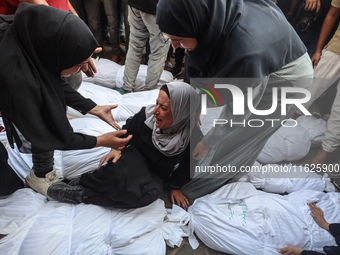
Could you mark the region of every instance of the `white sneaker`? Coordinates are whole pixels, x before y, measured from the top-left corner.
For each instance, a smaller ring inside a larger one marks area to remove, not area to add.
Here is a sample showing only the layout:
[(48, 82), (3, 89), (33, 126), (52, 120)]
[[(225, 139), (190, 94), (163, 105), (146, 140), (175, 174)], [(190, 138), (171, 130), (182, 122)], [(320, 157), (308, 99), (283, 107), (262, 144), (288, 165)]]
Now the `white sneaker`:
[(37, 192), (47, 197), (48, 200), (53, 200), (47, 196), (47, 191), (49, 186), (54, 183), (60, 181), (56, 174), (56, 170), (54, 170), (50, 172), (45, 175), (45, 178), (40, 178), (36, 176), (33, 170), (32, 169), (30, 173), (25, 179), (27, 185)]

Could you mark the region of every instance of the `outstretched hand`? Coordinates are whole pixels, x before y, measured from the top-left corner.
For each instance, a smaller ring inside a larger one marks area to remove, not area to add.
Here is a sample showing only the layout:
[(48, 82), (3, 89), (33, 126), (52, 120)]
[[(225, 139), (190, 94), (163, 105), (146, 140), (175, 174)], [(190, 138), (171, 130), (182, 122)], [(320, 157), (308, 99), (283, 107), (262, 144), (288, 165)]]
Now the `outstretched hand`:
[(115, 121), (112, 115), (111, 110), (116, 108), (119, 105), (107, 105), (101, 106), (97, 105), (89, 111), (87, 112), (94, 115), (98, 117), (106, 122), (110, 125), (117, 130), (121, 130), (121, 128)]
[(324, 214), (323, 210), (314, 203), (310, 203), (312, 204), (307, 204), (309, 207), (311, 211), (310, 215), (312, 216), (314, 220), (319, 226), (320, 227), (328, 231), (329, 231), (329, 223), (325, 220), (324, 215)]
[(181, 190), (171, 190), (170, 193), (170, 197), (172, 204), (177, 204), (177, 205), (182, 207), (183, 209), (187, 210), (189, 205), (189, 201), (187, 199), (183, 194)]
[(97, 168), (98, 169), (105, 163), (111, 160), (112, 160), (113, 163), (116, 163), (121, 156), (121, 151), (115, 150), (116, 149), (111, 149), (110, 153), (106, 154), (108, 155), (103, 156)]
[(127, 136), (129, 137), (124, 138), (120, 138), (120, 136), (125, 135), (127, 132), (127, 130), (118, 130), (120, 131), (110, 132), (97, 137), (97, 143), (95, 147), (100, 147), (100, 146), (113, 148), (117, 150), (122, 150), (129, 141), (131, 140), (132, 136), (132, 135)]

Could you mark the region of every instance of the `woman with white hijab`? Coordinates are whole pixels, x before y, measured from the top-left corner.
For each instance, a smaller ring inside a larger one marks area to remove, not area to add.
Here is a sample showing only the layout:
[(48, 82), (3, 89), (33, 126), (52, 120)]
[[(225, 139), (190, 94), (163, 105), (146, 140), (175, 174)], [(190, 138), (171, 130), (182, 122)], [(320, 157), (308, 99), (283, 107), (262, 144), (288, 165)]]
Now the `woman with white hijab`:
[(139, 113), (128, 119), (123, 128), (127, 130), (127, 135), (134, 135), (128, 145), (121, 152), (113, 150), (101, 160), (98, 171), (83, 174), (78, 181), (72, 181), (68, 184), (62, 182), (53, 184), (48, 191), (48, 195), (53, 199), (64, 202), (94, 204), (106, 207), (119, 208), (135, 208), (148, 205), (163, 195), (165, 187), (169, 189), (172, 202), (177, 204), (186, 209), (189, 202), (179, 189), (190, 180), (190, 168), (195, 165), (191, 156), (190, 146), (190, 137), (196, 137), (196, 141), (191, 141), (194, 146), (202, 137), (202, 133), (196, 124), (195, 117), (199, 104), (198, 95), (191, 86), (183, 82), (172, 82), (161, 88), (155, 105), (150, 105), (141, 109)]

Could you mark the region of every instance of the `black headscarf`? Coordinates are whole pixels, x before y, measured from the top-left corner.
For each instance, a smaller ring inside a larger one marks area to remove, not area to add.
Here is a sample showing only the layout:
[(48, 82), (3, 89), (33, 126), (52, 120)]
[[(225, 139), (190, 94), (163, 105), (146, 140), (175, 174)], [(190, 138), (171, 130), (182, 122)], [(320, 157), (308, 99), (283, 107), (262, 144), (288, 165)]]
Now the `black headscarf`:
[(305, 47), (279, 8), (269, 0), (164, 0), (160, 0), (157, 6), (157, 14), (156, 21), (161, 31), (171, 35), (189, 38), (196, 38), (198, 42), (197, 48), (193, 51), (187, 51), (186, 72), (188, 78), (206, 77), (255, 78), (262, 78), (279, 69), (283, 66), (303, 55), (306, 51)]
[[(61, 71), (72, 67), (86, 60), (94, 51), (99, 46), (91, 32), (83, 21), (71, 13), (47, 6), (41, 5), (33, 5), (24, 3), (19, 5), (14, 20), (13, 26), (8, 29), (0, 45), (0, 75), (1, 79), (0, 86), (0, 106), (9, 141), (13, 144), (13, 137), (22, 151), (45, 151), (57, 149), (61, 149), (71, 142), (74, 134), (66, 116), (66, 104), (61, 81)], [(27, 148), (27, 143), (22, 144), (26, 139), (29, 143)]]

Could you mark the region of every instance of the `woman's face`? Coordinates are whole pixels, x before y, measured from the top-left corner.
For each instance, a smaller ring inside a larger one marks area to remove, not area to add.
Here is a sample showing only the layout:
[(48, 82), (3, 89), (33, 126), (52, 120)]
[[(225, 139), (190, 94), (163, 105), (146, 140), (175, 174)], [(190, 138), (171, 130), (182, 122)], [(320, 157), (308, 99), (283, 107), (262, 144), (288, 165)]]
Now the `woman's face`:
[[(63, 77), (68, 77), (73, 74), (77, 73), (81, 71), (86, 72), (89, 70), (89, 63), (93, 54), (91, 54), (91, 56), (87, 59), (81, 63), (74, 66), (70, 68), (62, 70), (61, 75)], [(95, 49), (94, 53), (98, 53), (101, 52), (102, 48), (100, 47), (99, 47)]]
[(89, 67), (88, 64), (90, 60), (91, 57), (90, 57), (84, 61), (83, 62), (72, 67), (67, 69), (62, 70), (61, 75), (63, 77), (68, 77), (73, 74), (77, 73), (81, 71), (85, 72), (87, 71)]
[(184, 50), (193, 51), (197, 47), (197, 43), (198, 43), (196, 38), (188, 38), (175, 36), (167, 34), (167, 35), (171, 40), (172, 47), (175, 49), (179, 47), (186, 49)]
[(156, 105), (153, 111), (153, 113), (155, 117), (155, 124), (157, 128), (164, 129), (168, 128), (173, 123), (173, 119), (172, 115), (171, 106), (170, 100), (165, 91), (161, 90), (160, 91), (158, 97), (156, 101)]

